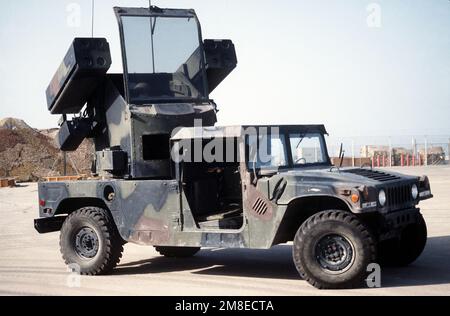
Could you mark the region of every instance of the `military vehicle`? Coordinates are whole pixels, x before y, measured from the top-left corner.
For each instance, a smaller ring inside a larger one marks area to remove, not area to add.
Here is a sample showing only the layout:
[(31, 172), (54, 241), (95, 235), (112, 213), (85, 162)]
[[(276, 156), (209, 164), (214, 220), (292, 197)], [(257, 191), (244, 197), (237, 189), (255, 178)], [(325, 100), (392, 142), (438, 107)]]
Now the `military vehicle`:
[(237, 66), (237, 57), (232, 40), (203, 40), (196, 13), (192, 10), (149, 8), (114, 8), (119, 25), (123, 62), (123, 74), (108, 73), (112, 61), (107, 40), (100, 38), (76, 38), (47, 90), (48, 108), (52, 114), (62, 115), (58, 140), (62, 151), (73, 151), (86, 138), (93, 138), (95, 145), (95, 179), (84, 181), (39, 183), (39, 218), (34, 221), (38, 233), (60, 232), (60, 246), (63, 258), (68, 265), (76, 264), (83, 275), (110, 274), (120, 260), (126, 242), (155, 247), (163, 256), (181, 258), (193, 256), (202, 248), (240, 248), (267, 249), (279, 244), (293, 242), (293, 259), (300, 276), (318, 288), (345, 288), (364, 285), (369, 264), (375, 262), (399, 265), (410, 264), (421, 254), (427, 239), (426, 225), (417, 205), (422, 200), (432, 197), (428, 177), (412, 177), (379, 170), (347, 168), (332, 165), (327, 150), (325, 136), (327, 132), (323, 125), (217, 127), (217, 106), (208, 96)]

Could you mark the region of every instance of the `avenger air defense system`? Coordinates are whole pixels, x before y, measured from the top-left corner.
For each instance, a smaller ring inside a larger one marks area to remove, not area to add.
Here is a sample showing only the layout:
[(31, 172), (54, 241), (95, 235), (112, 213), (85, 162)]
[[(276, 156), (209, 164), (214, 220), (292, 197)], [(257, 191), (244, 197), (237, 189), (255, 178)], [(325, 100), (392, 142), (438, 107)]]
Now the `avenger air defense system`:
[(53, 114), (62, 116), (58, 140), (61, 151), (74, 151), (86, 137), (93, 139), (95, 146), (94, 180), (39, 183), (39, 218), (34, 221), (38, 233), (60, 232), (60, 246), (63, 258), (68, 265), (76, 265), (82, 275), (110, 274), (120, 260), (126, 242), (155, 247), (163, 256), (183, 258), (195, 255), (202, 248), (239, 248), (268, 249), (275, 245), (293, 242), (293, 259), (300, 276), (318, 288), (344, 288), (364, 285), (369, 263), (404, 265), (411, 263), (421, 254), (427, 239), (426, 225), (417, 206), (421, 200), (432, 198), (428, 178), (407, 176), (379, 170), (335, 167), (331, 163), (325, 142), (326, 128), (322, 125), (301, 125), (216, 127), (217, 106), (208, 96), (237, 65), (235, 47), (231, 40), (203, 40), (200, 25), (194, 10), (149, 8), (114, 8), (120, 31), (123, 74), (107, 73), (112, 63), (108, 41), (102, 38), (76, 38), (47, 90), (48, 110)]

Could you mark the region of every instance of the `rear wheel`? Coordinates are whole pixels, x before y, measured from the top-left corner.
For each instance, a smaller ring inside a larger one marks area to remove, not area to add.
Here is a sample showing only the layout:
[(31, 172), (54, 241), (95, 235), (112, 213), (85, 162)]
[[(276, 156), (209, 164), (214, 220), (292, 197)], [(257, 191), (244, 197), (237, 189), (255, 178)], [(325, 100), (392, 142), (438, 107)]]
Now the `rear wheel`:
[(191, 257), (198, 253), (201, 249), (202, 248), (196, 247), (160, 247), (158, 246), (154, 249), (162, 255), (166, 257), (175, 258), (184, 258)]
[(119, 263), (123, 250), (123, 242), (111, 217), (107, 211), (101, 208), (87, 207), (74, 212), (66, 219), (61, 230), (60, 241), (60, 247), (63, 258), (66, 264), (70, 266), (75, 265), (75, 268), (83, 275), (99, 275), (109, 273)]
[(374, 240), (366, 227), (352, 214), (347, 212), (330, 210), (319, 213), (308, 219), (300, 228), (295, 236), (293, 250), (293, 257), (295, 265), (302, 278), (314, 286), (320, 289), (351, 288), (363, 285), (367, 275), (366, 270), (369, 264), (375, 261), (376, 251)]
[(381, 242), (378, 250), (379, 254), (378, 259), (379, 263), (386, 266), (406, 266), (414, 262), (422, 253), (425, 247), (427, 239), (427, 229), (425, 221), (423, 218), (422, 214), (418, 214), (416, 223), (409, 225), (403, 229), (399, 238), (389, 240)]

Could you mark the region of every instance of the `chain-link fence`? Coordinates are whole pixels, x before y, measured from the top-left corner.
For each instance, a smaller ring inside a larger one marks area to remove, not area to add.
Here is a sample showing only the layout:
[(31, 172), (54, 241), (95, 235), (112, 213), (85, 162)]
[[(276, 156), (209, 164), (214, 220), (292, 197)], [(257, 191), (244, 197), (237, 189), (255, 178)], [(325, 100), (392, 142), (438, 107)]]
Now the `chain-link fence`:
[(433, 136), (365, 136), (349, 137), (329, 137), (327, 141), (329, 154), (335, 162), (337, 158), (338, 160), (341, 144), (346, 156), (343, 161), (343, 166), (365, 166), (380, 167), (403, 166), (419, 166), (442, 165), (449, 164), (450, 136), (446, 135), (435, 135)]

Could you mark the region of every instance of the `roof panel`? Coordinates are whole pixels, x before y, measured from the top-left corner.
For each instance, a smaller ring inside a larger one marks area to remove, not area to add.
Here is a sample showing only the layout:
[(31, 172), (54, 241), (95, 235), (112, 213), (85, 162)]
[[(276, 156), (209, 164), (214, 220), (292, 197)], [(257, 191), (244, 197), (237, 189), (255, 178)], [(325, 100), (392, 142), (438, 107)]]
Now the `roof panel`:
[(328, 134), (324, 126), (325, 125), (247, 125), (243, 126), (226, 126), (204, 127), (191, 127), (181, 128), (172, 138), (172, 140), (194, 139), (226, 138), (238, 138), (244, 135), (254, 134), (260, 128), (265, 128), (269, 130), (272, 128), (279, 128), (280, 133), (290, 132), (311, 133), (317, 133)]

